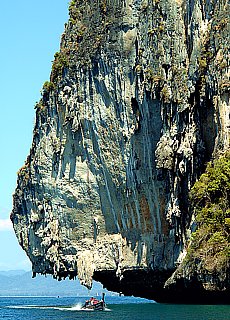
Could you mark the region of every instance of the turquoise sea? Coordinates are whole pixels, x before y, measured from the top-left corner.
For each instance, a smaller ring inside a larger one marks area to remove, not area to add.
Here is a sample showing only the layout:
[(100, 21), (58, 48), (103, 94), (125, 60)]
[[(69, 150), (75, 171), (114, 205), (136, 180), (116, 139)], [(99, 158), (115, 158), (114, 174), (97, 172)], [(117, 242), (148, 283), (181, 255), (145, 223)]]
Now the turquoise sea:
[(159, 304), (143, 299), (134, 299), (130, 297), (110, 297), (106, 297), (107, 308), (105, 312), (97, 311), (80, 311), (80, 305), (84, 302), (85, 298), (71, 297), (0, 297), (0, 319), (8, 320), (77, 320), (150, 320), (221, 320), (230, 320), (230, 306), (222, 305), (185, 305)]

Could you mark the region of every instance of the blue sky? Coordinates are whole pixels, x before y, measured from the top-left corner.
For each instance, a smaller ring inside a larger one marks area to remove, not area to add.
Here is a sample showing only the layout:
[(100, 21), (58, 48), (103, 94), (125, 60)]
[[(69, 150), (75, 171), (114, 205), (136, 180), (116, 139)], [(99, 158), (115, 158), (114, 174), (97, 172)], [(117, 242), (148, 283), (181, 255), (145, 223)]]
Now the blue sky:
[(40, 91), (44, 82), (49, 79), (51, 68), (51, 62), (56, 51), (59, 51), (60, 37), (64, 30), (64, 25), (68, 18), (68, 0), (41, 0), (37, 1), (25, 0), (12, 0), (9, 2), (1, 0), (0, 9), (0, 117), (0, 148), (1, 152), (0, 161), (0, 270), (19, 269), (30, 270), (30, 264), (24, 252), (19, 246), (13, 231), (9, 218), (12, 207), (12, 195), (16, 186), (17, 172), (24, 163), (30, 149), (32, 138), (32, 133), (35, 113), (34, 106), (40, 97)]

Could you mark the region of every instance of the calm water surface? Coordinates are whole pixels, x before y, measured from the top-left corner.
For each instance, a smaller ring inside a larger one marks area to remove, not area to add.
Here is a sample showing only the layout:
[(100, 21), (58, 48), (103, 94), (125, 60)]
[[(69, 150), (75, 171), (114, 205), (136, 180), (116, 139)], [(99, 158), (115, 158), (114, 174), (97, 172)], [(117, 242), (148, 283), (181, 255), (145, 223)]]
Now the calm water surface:
[(8, 320), (51, 320), (55, 319), (60, 320), (118, 320), (183, 320), (230, 320), (230, 306), (214, 305), (181, 305), (157, 304), (147, 300), (124, 297), (106, 297), (107, 309), (105, 312), (86, 311), (80, 311), (80, 305), (84, 302), (85, 298), (70, 297), (66, 298), (48, 297), (0, 297), (0, 319)]

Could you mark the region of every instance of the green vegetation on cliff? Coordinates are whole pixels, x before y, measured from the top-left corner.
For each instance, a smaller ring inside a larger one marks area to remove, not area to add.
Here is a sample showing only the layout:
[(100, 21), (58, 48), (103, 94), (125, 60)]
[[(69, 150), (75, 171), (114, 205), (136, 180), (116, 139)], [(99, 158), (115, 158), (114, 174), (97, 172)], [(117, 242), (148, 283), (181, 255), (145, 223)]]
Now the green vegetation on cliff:
[(190, 194), (196, 217), (197, 229), (193, 234), (191, 243), (188, 254), (189, 261), (202, 265), (206, 270), (212, 272), (224, 270), (229, 267), (230, 255), (230, 171), (230, 152), (228, 151), (217, 160), (208, 164), (206, 171), (195, 184), (192, 189)]
[(58, 79), (58, 78), (62, 76), (63, 74), (64, 69), (68, 67), (69, 63), (67, 54), (66, 54), (64, 50), (63, 52), (56, 52), (54, 56), (55, 59), (54, 60), (52, 65), (51, 82), (49, 83), (55, 83)]

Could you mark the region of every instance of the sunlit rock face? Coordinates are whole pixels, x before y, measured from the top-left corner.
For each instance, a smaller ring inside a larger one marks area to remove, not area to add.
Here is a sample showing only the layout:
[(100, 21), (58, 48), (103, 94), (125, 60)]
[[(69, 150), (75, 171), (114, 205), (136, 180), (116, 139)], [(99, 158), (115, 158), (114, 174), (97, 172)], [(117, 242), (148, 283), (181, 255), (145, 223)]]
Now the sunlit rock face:
[(121, 1), (99, 0), (75, 0), (70, 3), (70, 19), (62, 36), (60, 52), (55, 55), (50, 80), (44, 84), (41, 101), (36, 105), (36, 118), (32, 147), (24, 167), (19, 171), (12, 218), (18, 240), (32, 262), (34, 273), (50, 273), (59, 278), (78, 276), (82, 283), (89, 287), (93, 278), (102, 282), (108, 289), (164, 301), (180, 301), (188, 299), (191, 292), (195, 292), (193, 299), (212, 299), (214, 293), (220, 290), (221, 300), (224, 295), (221, 285), (212, 286), (212, 274), (209, 281), (210, 287), (204, 286), (206, 278), (193, 276), (198, 285), (194, 286), (187, 273), (179, 278), (180, 290), (176, 291), (170, 278), (186, 256), (186, 248), (191, 232), (191, 217), (188, 195), (190, 188), (202, 171), (205, 163), (219, 151), (229, 147), (229, 118), (227, 70), (229, 63), (227, 54), (228, 46), (228, 10), (227, 1), (133, 0)]

